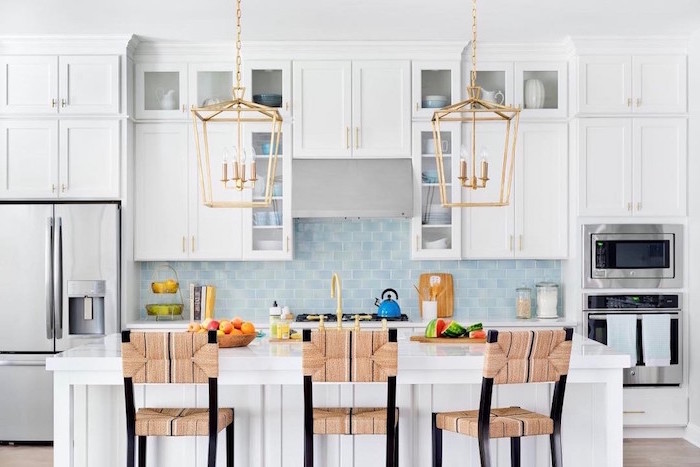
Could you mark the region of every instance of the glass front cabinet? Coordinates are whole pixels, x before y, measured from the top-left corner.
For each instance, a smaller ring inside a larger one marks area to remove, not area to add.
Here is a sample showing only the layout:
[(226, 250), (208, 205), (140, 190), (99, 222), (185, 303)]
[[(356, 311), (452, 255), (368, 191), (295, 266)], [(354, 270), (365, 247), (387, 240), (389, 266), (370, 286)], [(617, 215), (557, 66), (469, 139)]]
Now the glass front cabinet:
[[(431, 122), (414, 122), (413, 127), (414, 202), (414, 215), (412, 221), (412, 259), (459, 259), (461, 254), (461, 208), (450, 208), (442, 206), (438, 176), (438, 167), (436, 159), (436, 145)], [(461, 146), (460, 127), (458, 123), (442, 123), (441, 128), (440, 142), (442, 149), (444, 170), (446, 182), (446, 193), (449, 200), (460, 200), (460, 185), (454, 182), (453, 177), (458, 174), (459, 152)]]
[(435, 110), (460, 101), (462, 96), (460, 85), (460, 61), (412, 61), (412, 109), (414, 119), (430, 119)]
[[(291, 129), (289, 122), (282, 125), (282, 135), (280, 141), (277, 162), (274, 172), (274, 183), (272, 187), (272, 200), (269, 206), (243, 210), (243, 259), (292, 260), (293, 246), (291, 207), (291, 157), (289, 153)], [(265, 181), (268, 173), (271, 169), (269, 155), (272, 151), (270, 126), (266, 124), (251, 124), (246, 127), (246, 146), (255, 154), (258, 180), (252, 193), (247, 193), (246, 196), (252, 196), (253, 200), (263, 200), (265, 196)]]
[(292, 113), (291, 84), (291, 62), (283, 60), (253, 60), (244, 62), (242, 79), (246, 88), (245, 99), (271, 107), (277, 108), (284, 120), (290, 118)]

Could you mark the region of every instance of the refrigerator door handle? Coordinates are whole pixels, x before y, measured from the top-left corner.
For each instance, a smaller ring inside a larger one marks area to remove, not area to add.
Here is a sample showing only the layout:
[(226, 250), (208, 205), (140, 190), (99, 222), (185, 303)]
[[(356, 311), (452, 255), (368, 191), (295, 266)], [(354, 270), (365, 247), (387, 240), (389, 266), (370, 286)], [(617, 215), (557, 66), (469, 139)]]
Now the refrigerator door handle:
[(34, 366), (45, 366), (46, 364), (45, 360), (31, 361), (24, 361), (4, 360), (0, 360), (0, 366), (8, 367), (13, 366), (19, 367)]
[(47, 220), (47, 227), (45, 241), (45, 282), (46, 304), (46, 335), (47, 339), (54, 339), (53, 303), (53, 283), (52, 279), (53, 275), (53, 267), (52, 258), (53, 254), (52, 245), (53, 218), (49, 217)]
[(63, 280), (62, 267), (63, 263), (62, 238), (62, 217), (56, 217), (54, 225), (53, 252), (53, 298), (54, 306), (55, 336), (57, 340), (63, 338), (63, 312), (62, 308), (63, 302)]

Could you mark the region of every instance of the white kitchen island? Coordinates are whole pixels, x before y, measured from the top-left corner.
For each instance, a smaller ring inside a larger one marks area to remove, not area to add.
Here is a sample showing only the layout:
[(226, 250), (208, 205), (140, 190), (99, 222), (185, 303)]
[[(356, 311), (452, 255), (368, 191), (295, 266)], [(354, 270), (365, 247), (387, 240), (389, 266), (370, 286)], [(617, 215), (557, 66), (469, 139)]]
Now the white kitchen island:
[[(235, 466), (297, 467), (303, 464), (303, 404), (300, 343), (271, 343), (263, 337), (244, 348), (220, 350), (219, 406), (235, 408)], [(54, 467), (121, 467), (125, 465), (125, 422), (119, 335), (110, 335), (101, 344), (79, 347), (47, 359), (47, 368), (54, 373)], [(432, 410), (478, 409), (484, 345), (428, 344), (409, 342), (406, 333), (400, 333), (399, 348), (397, 403), (400, 409), (400, 466), (430, 466), (430, 435)], [(622, 466), (622, 369), (630, 366), (629, 356), (620, 354), (596, 342), (575, 335), (564, 405), (562, 430), (564, 458), (566, 466)], [(315, 439), (317, 465), (330, 467), (367, 466), (383, 466), (384, 436), (323, 436)], [(149, 438), (148, 466), (206, 466), (206, 438)], [(385, 385), (342, 385), (314, 386), (315, 405), (383, 406), (386, 400)], [(163, 386), (137, 386), (136, 406), (207, 406), (206, 386)], [(548, 414), (552, 385), (500, 386), (494, 392), (493, 407), (518, 405)], [(479, 466), (476, 440), (446, 432), (444, 436), (444, 465)], [(549, 437), (522, 438), (522, 466), (549, 466)], [(498, 465), (509, 465), (509, 442), (493, 440)], [(220, 436), (218, 465), (225, 466), (224, 437)]]

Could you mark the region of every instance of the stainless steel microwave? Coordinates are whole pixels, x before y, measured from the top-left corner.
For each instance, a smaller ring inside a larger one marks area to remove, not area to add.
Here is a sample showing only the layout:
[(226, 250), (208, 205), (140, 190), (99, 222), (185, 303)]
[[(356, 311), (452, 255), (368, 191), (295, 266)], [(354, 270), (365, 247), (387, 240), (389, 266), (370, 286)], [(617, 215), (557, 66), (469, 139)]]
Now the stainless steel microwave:
[(683, 226), (678, 224), (591, 224), (583, 226), (583, 287), (597, 289), (606, 288), (683, 288)]

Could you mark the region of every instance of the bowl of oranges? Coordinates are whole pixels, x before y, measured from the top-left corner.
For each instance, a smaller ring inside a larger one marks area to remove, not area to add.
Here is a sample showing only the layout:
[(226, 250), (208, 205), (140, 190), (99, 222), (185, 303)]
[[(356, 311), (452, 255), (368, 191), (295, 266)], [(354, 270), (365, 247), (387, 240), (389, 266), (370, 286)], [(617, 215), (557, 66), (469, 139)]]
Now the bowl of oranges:
[(246, 346), (252, 342), (256, 336), (256, 329), (252, 322), (244, 321), (239, 317), (235, 317), (231, 319), (223, 319), (219, 320), (208, 318), (201, 323), (191, 322), (188, 327), (188, 332), (199, 332), (204, 333), (210, 330), (216, 330), (219, 347), (223, 348), (242, 347)]

